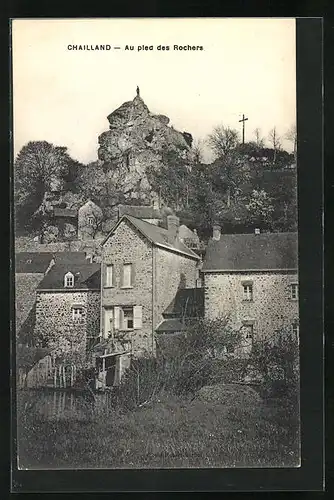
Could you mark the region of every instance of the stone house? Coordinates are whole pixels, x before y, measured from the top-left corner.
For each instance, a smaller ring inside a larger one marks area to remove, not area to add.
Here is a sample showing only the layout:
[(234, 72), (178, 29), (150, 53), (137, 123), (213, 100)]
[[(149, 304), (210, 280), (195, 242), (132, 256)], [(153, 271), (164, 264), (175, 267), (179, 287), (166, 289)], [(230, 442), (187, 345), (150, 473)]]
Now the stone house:
[(49, 348), (54, 353), (62, 355), (68, 353), (77, 354), (81, 361), (85, 359), (87, 350), (94, 341), (99, 330), (100, 310), (100, 264), (91, 263), (86, 260), (80, 262), (74, 257), (72, 261), (56, 263), (39, 284), (36, 291), (36, 316), (34, 332), (34, 338), (36, 345)]
[(163, 318), (163, 313), (174, 298), (179, 289), (196, 287), (200, 257), (179, 240), (178, 236), (179, 220), (176, 216), (171, 215), (167, 216), (167, 229), (155, 225), (129, 215), (123, 215), (109, 234), (105, 239), (102, 245), (102, 257), (101, 332), (102, 340), (110, 338), (122, 349), (128, 349), (135, 355), (155, 355), (155, 332), (156, 328)]
[(88, 200), (78, 211), (78, 240), (91, 240), (96, 237), (97, 233), (101, 231), (101, 226), (103, 218), (103, 214), (102, 209), (91, 200)]
[(254, 342), (268, 339), (277, 340), (279, 335), (290, 333), (298, 339), (299, 333), (298, 283), (297, 248), (297, 233), (260, 233), (258, 229), (252, 234), (221, 234), (220, 226), (214, 226), (212, 239), (208, 243), (202, 269), (204, 280), (205, 306), (205, 317), (210, 318), (226, 315), (230, 316), (231, 326), (243, 333), (242, 350), (243, 355), (250, 352)]

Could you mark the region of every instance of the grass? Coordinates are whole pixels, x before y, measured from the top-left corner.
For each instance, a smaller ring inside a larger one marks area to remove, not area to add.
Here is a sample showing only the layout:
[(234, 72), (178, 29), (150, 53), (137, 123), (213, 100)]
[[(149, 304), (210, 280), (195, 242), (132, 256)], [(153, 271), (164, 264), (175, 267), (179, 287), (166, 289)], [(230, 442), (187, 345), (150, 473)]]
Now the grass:
[(270, 405), (263, 403), (251, 406), (229, 406), (216, 402), (206, 402), (171, 396), (165, 396), (150, 405), (126, 412), (114, 409), (101, 408), (93, 412), (88, 412), (85, 419), (80, 419), (75, 415), (69, 420), (43, 420), (35, 415), (22, 420), (20, 425), (19, 444), (20, 468), (175, 468), (198, 467), (291, 467), (299, 465), (298, 419), (294, 408), (286, 402), (279, 400)]

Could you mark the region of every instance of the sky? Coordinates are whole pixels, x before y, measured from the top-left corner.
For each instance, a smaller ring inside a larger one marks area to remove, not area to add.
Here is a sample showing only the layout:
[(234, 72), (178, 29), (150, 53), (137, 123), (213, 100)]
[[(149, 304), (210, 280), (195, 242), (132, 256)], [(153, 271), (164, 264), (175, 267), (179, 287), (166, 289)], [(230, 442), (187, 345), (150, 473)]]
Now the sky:
[[(216, 125), (223, 125), (238, 129), (241, 134), (241, 119), (243, 112), (247, 118), (245, 140), (254, 140), (254, 129), (259, 127), (265, 139), (274, 125), (282, 137), (296, 120), (295, 20), (270, 18), (144, 19), (91, 19), (17, 19), (13, 21), (12, 34), (14, 155), (29, 141), (44, 140), (67, 147), (72, 157), (84, 163), (97, 160), (98, 135), (109, 128), (107, 116), (124, 102), (134, 99), (138, 84), (141, 95), (151, 112), (167, 115), (175, 129), (191, 133), (195, 141), (205, 140)], [(68, 50), (68, 45), (108, 44), (113, 48), (108, 51), (82, 51)], [(174, 50), (174, 45), (202, 46), (203, 50)], [(211, 161), (210, 150), (204, 145), (204, 160)], [(282, 146), (291, 151), (292, 144), (283, 139)], [(156, 50), (159, 45), (169, 46), (171, 50)], [(153, 46), (153, 50), (137, 50), (143, 46)], [(125, 45), (134, 46), (134, 50), (125, 50)]]

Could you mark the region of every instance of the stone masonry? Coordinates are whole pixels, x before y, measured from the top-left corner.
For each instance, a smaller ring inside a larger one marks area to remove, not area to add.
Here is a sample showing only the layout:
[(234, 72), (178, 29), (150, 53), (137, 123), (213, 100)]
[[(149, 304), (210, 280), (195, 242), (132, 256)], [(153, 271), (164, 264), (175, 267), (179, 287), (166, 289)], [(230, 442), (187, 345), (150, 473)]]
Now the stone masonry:
[[(147, 239), (125, 219), (117, 228), (112, 236), (105, 242), (102, 252), (102, 316), (101, 320), (102, 336), (106, 336), (103, 318), (105, 308), (116, 306), (142, 306), (142, 328), (128, 332), (132, 337), (133, 353), (139, 355), (143, 353), (155, 354), (155, 329), (162, 318), (161, 314), (173, 299), (179, 286), (194, 287), (196, 278), (196, 260), (156, 246)], [(121, 271), (123, 263), (133, 263), (135, 275), (133, 287), (124, 289), (121, 285)], [(106, 264), (113, 264), (114, 278), (113, 286), (106, 288), (105, 283)]]
[[(243, 321), (254, 320), (254, 340), (267, 339), (277, 330), (286, 329), (291, 329), (293, 323), (299, 320), (298, 301), (290, 298), (290, 283), (297, 283), (297, 273), (272, 272), (229, 273), (205, 273), (205, 317), (212, 318), (226, 314), (230, 315), (231, 327), (240, 328)], [(253, 282), (253, 301), (244, 301), (242, 282), (249, 281)]]
[[(36, 319), (34, 335), (36, 341), (45, 346), (49, 347), (55, 352), (59, 354), (63, 354), (74, 350), (81, 358), (85, 357), (87, 342), (89, 337), (98, 335), (99, 329), (100, 295), (100, 291), (89, 291), (81, 290), (61, 291), (57, 290), (51, 291), (43, 291), (41, 290), (37, 292), (36, 307)], [(84, 316), (81, 322), (74, 322), (72, 318), (72, 306), (79, 306), (83, 307)]]

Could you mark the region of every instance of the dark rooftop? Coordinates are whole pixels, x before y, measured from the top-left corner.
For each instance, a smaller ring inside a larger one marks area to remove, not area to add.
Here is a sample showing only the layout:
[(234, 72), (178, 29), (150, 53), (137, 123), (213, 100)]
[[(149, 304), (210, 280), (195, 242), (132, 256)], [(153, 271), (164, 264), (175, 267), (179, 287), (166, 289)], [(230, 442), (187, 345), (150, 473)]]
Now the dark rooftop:
[(168, 306), (163, 313), (164, 318), (186, 318), (203, 317), (204, 313), (204, 288), (185, 288), (183, 289), (179, 289), (171, 303)]
[(77, 217), (77, 213), (78, 214), (77, 210), (64, 208), (55, 207), (54, 210), (54, 216), (59, 217), (68, 217), (73, 218)]
[(214, 271), (269, 270), (296, 270), (298, 266), (297, 233), (269, 233), (253, 234), (222, 234), (219, 241), (210, 240), (207, 247), (202, 270), (203, 272)]
[(45, 273), (53, 257), (53, 254), (49, 252), (20, 252), (15, 254), (15, 273)]
[[(37, 290), (46, 290), (53, 289), (57, 290), (61, 289), (64, 290), (93, 289), (100, 289), (100, 264), (92, 264), (87, 262), (85, 263), (55, 264), (40, 283)], [(68, 288), (64, 288), (64, 278), (66, 273), (71, 272), (74, 276), (74, 287)]]
[(15, 273), (45, 273), (52, 259), (54, 259), (56, 263), (60, 264), (81, 263), (86, 263), (86, 256), (84, 252), (18, 252), (15, 256)]
[(160, 210), (156, 209), (151, 206), (118, 205), (118, 210), (120, 219), (124, 215), (129, 215), (141, 219), (161, 219), (162, 217)]
[(156, 329), (157, 334), (158, 333), (169, 333), (180, 332), (184, 330), (185, 330), (186, 326), (184, 323), (182, 323), (180, 319), (176, 318), (170, 318), (164, 320), (160, 323)]

